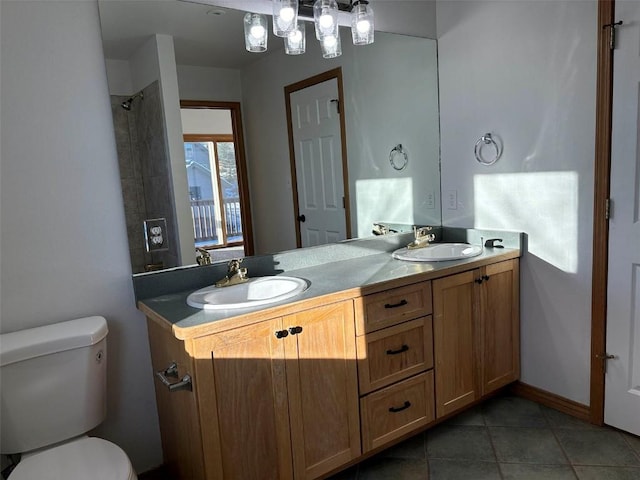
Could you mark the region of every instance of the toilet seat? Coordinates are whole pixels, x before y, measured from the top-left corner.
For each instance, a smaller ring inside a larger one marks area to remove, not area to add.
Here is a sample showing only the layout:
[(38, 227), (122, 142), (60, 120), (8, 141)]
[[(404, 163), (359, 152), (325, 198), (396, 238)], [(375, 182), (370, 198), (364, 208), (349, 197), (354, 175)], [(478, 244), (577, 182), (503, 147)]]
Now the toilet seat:
[(9, 477), (10, 480), (62, 480), (136, 480), (137, 477), (127, 456), (119, 447), (112, 443), (96, 437), (82, 437), (82, 438), (23, 457)]

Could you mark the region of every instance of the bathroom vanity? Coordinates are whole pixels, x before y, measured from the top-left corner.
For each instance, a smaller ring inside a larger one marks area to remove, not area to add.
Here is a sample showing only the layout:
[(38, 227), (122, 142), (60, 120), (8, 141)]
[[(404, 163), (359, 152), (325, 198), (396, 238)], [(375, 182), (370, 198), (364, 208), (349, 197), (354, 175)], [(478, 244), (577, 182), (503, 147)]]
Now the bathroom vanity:
[[(147, 317), (153, 367), (166, 379), (155, 383), (165, 462), (177, 478), (193, 480), (232, 479), (312, 479), (325, 477), (439, 422), (519, 378), (519, 244), (511, 248), (485, 248), (480, 256), (462, 260), (424, 263), (394, 260), (389, 252), (374, 249), (366, 254), (286, 271), (287, 275), (307, 279), (310, 288), (296, 298), (260, 309), (212, 311), (194, 309), (186, 305), (187, 290), (139, 300), (139, 307)], [(190, 376), (190, 389), (170, 388), (167, 384), (179, 382)], [(178, 369), (166, 369), (174, 362)]]

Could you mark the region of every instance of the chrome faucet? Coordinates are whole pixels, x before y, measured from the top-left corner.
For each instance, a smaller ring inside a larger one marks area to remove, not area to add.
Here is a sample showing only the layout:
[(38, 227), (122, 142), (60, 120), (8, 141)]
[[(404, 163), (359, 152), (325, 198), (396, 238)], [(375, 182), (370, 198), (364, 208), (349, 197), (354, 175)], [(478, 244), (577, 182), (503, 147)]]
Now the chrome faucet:
[(414, 241), (408, 244), (407, 247), (409, 249), (414, 249), (421, 248), (429, 246), (431, 241), (435, 240), (435, 234), (429, 233), (433, 228), (430, 226), (420, 227), (414, 226)]
[(227, 275), (223, 278), (215, 283), (215, 287), (225, 287), (238, 284), (248, 282), (247, 272), (247, 268), (240, 268), (240, 265), (244, 259), (240, 258), (238, 259), (232, 259), (228, 264), (228, 268)]

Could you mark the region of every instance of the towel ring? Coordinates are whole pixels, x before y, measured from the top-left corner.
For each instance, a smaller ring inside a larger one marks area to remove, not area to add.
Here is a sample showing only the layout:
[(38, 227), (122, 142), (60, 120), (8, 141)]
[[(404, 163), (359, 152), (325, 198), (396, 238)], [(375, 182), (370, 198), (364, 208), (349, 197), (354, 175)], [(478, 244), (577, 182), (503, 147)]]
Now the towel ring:
[(389, 160), (391, 165), (395, 170), (400, 171), (407, 167), (408, 161), (408, 156), (406, 152), (403, 148), (401, 144), (397, 144), (391, 151), (389, 156)]
[[(476, 142), (474, 150), (475, 156), (477, 161), (481, 164), (487, 166), (493, 165), (500, 158), (501, 154), (500, 148), (496, 142), (492, 137), (491, 133), (486, 133)], [(495, 150), (495, 154), (494, 158), (488, 160), (483, 157), (482, 152), (482, 147), (485, 145), (492, 145)]]

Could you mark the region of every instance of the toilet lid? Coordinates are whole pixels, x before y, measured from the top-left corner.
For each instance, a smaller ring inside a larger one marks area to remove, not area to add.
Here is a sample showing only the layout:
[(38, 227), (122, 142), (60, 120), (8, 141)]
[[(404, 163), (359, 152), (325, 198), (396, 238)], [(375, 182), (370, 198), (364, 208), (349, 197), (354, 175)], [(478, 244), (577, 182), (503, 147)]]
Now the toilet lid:
[(83, 438), (45, 450), (27, 457), (20, 461), (10, 476), (10, 480), (58, 480), (62, 479), (75, 480), (128, 480), (136, 478), (129, 460), (125, 453), (116, 445), (105, 440), (93, 437), (83, 437)]

